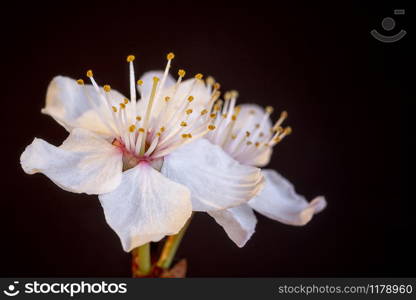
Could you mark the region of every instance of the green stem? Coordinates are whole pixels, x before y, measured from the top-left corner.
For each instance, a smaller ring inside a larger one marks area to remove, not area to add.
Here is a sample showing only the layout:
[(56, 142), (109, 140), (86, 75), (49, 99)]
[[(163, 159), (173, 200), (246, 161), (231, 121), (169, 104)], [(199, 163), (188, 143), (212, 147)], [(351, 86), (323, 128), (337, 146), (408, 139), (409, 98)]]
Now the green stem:
[(175, 256), (177, 250), (188, 227), (190, 223), (192, 216), (191, 216), (180, 231), (175, 235), (169, 236), (166, 241), (163, 249), (159, 259), (157, 263), (157, 266), (164, 269), (169, 269), (172, 262)]
[(151, 270), (151, 265), (150, 246), (150, 242), (138, 247), (138, 267), (139, 271), (142, 276), (145, 276), (149, 274)]

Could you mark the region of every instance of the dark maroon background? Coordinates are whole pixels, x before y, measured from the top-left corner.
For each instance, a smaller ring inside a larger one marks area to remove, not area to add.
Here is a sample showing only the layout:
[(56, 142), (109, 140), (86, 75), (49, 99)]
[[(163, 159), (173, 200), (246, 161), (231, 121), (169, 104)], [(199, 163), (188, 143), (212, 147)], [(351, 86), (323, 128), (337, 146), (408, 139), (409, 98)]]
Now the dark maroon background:
[[(414, 212), (410, 206), (416, 199), (407, 196), (411, 177), (405, 177), (411, 134), (406, 124), (410, 117), (410, 80), (409, 73), (411, 41), (415, 33), (409, 29), (410, 10), (405, 16), (393, 16), (393, 9), (407, 7), (391, 1), (391, 5), (374, 4), (368, 7), (350, 4), (300, 5), (278, 4), (274, 7), (257, 1), (226, 6), (205, 1), (182, 2), (148, 5), (114, 1), (110, 4), (87, 1), (56, 2), (52, 4), (20, 5), (2, 9), (1, 25), (2, 43), (2, 163), (0, 276), (130, 276), (130, 255), (123, 252), (117, 235), (107, 226), (97, 197), (64, 192), (43, 175), (28, 176), (21, 169), (18, 156), (36, 135), (58, 146), (68, 134), (53, 119), (40, 113), (48, 83), (57, 74), (81, 78), (87, 69), (92, 68), (99, 83), (106, 83), (123, 92), (128, 92), (128, 68), (124, 57), (135, 53), (137, 72), (164, 67), (166, 52), (175, 51), (174, 69), (185, 68), (190, 75), (198, 72), (215, 75), (225, 89), (239, 89), (241, 102), (254, 102), (275, 107), (277, 111), (287, 110), (294, 133), (276, 148), (271, 165), (294, 183), (298, 192), (310, 198), (322, 194), (328, 198), (328, 208), (305, 227), (292, 227), (258, 216), (257, 232), (243, 249), (236, 247), (210, 217), (201, 213), (195, 217), (179, 251), (179, 256), (188, 258), (190, 276), (415, 276), (412, 216)], [(404, 39), (394, 44), (382, 44), (368, 34), (374, 27), (384, 34), (380, 20), (392, 15), (396, 20), (395, 34), (401, 27), (409, 32)]]

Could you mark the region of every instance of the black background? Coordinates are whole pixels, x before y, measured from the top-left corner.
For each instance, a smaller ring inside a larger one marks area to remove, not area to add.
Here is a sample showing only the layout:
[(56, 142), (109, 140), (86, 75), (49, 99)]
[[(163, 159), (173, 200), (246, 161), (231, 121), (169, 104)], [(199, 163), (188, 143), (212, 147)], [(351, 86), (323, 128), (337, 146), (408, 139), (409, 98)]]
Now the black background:
[[(295, 184), (297, 191), (309, 198), (322, 194), (328, 198), (328, 208), (304, 227), (290, 227), (260, 216), (256, 233), (243, 249), (236, 247), (210, 217), (201, 213), (195, 216), (178, 254), (188, 259), (190, 276), (415, 276), (414, 247), (414, 229), (411, 225), (413, 197), (407, 197), (411, 177), (405, 177), (411, 133), (407, 126), (411, 117), (410, 103), (410, 48), (414, 33), (410, 28), (411, 11), (407, 10), (405, 16), (393, 16), (393, 9), (407, 7), (396, 2), (385, 5), (321, 4), (268, 4), (260, 2), (221, 4), (208, 1), (153, 3), (115, 1), (111, 3), (84, 1), (57, 2), (29, 5), (23, 3), (2, 10), (1, 26), (2, 42), (2, 151), (2, 170), (0, 276), (130, 276), (130, 255), (123, 252), (117, 236), (106, 224), (97, 197), (69, 193), (60, 189), (43, 175), (27, 176), (20, 167), (19, 156), (36, 135), (58, 146), (68, 134), (53, 119), (40, 113), (49, 81), (58, 74), (79, 78), (89, 69), (93, 69), (100, 84), (108, 83), (125, 94), (128, 90), (128, 68), (124, 58), (129, 54), (136, 54), (136, 73), (164, 67), (166, 53), (173, 51), (176, 55), (173, 69), (184, 68), (190, 73), (212, 74), (222, 85), (223, 89), (238, 89), (241, 101), (275, 106), (277, 111), (287, 110), (294, 133), (276, 148), (270, 167), (276, 169)], [(403, 27), (409, 34), (395, 44), (384, 44), (371, 37), (370, 30), (377, 29), (382, 33), (381, 20), (388, 15), (396, 19), (395, 34)]]

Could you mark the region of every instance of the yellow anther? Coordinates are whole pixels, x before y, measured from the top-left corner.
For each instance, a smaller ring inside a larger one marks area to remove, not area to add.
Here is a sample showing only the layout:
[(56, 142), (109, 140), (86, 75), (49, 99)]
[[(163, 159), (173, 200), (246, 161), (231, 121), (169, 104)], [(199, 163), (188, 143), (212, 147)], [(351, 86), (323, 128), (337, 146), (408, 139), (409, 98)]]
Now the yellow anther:
[(235, 135), (231, 135), (231, 137), (233, 140), (237, 138), (237, 136)]
[(208, 128), (209, 130), (213, 130), (217, 127), (214, 125), (209, 125)]
[(276, 143), (278, 143), (282, 140), (281, 139), (280, 137), (276, 137), (272, 140)]
[(188, 135), (188, 138), (192, 138), (192, 134), (190, 132)]
[(112, 106), (112, 110), (115, 112), (117, 112), (117, 108), (114, 106)]
[(180, 126), (185, 127), (187, 126), (187, 123), (184, 121), (183, 120), (180, 124)]
[(136, 120), (139, 121), (143, 120), (142, 119), (140, 116), (136, 116)]
[(269, 144), (267, 143), (264, 144), (265, 147), (269, 147)]
[(216, 104), (214, 106), (214, 111), (218, 111), (221, 110), (221, 109), (223, 102), (222, 100), (218, 100)]
[(245, 144), (250, 145), (253, 143), (250, 141), (249, 141)]
[(195, 78), (201, 80), (203, 78), (203, 74), (199, 73), (195, 75)]
[(276, 132), (282, 132), (283, 130), (284, 129), (280, 126), (277, 127), (273, 129), (272, 127), (272, 133), (273, 131)]
[(237, 115), (238, 113), (239, 115), (239, 113), (241, 110), (241, 106), (236, 106), (234, 109)]
[(271, 114), (274, 110), (275, 109), (271, 106), (267, 106), (265, 109), (268, 114)]
[(154, 78), (153, 76), (153, 80), (156, 84), (159, 80), (159, 78), (155, 76)]
[(220, 83), (216, 82), (213, 86), (214, 89), (216, 90), (220, 89), (221, 86)]
[(190, 115), (193, 111), (192, 109), (187, 109), (186, 112), (186, 114)]
[(260, 145), (259, 141), (258, 143), (257, 141), (255, 144), (256, 147), (259, 147)]
[(77, 82), (79, 85), (84, 85), (84, 80), (82, 79), (78, 79)]
[(237, 98), (239, 95), (238, 91), (235, 90), (231, 90), (233, 91), (230, 91), (232, 99), (233, 98)]
[(227, 91), (224, 95), (224, 99), (226, 100), (230, 100), (231, 98), (231, 92)]
[(93, 77), (93, 71), (92, 70), (88, 70), (86, 73), (86, 76), (90, 78)]
[(125, 109), (125, 104), (124, 103), (120, 103), (120, 107), (121, 109)]
[(208, 76), (206, 79), (206, 83), (209, 85), (213, 85), (215, 84), (215, 80), (212, 76)]
[(111, 90), (111, 86), (109, 85), (104, 85), (103, 88), (105, 92), (110, 92)]
[(128, 61), (126, 62), (133, 62), (135, 60), (135, 56), (133, 55), (128, 55), (126, 60)]
[(181, 134), (182, 138), (187, 138), (189, 136), (186, 134), (182, 134), (182, 136)]
[(292, 128), (291, 127), (287, 127), (284, 129), (284, 133), (287, 135), (290, 135), (292, 132)]
[(162, 135), (160, 134), (162, 133), (158, 132), (157, 131), (156, 136), (160, 137)]
[(211, 99), (211, 100), (215, 100), (214, 101), (218, 99), (220, 97), (221, 93), (220, 91), (216, 91), (212, 94)]
[(185, 70), (181, 69), (178, 70), (178, 74), (180, 77), (184, 77), (186, 73)]
[(143, 84), (143, 80), (138, 80), (137, 83), (137, 85), (142, 86)]
[(171, 52), (167, 54), (167, 60), (171, 60), (174, 59), (175, 56), (174, 53)]
[(124, 104), (128, 104), (129, 102), (130, 101), (126, 98), (124, 98)]
[(134, 132), (136, 130), (136, 126), (135, 125), (131, 125), (129, 128), (130, 133), (131, 132)]
[(169, 102), (170, 98), (171, 97), (167, 96), (164, 98), (165, 102)]
[(193, 96), (189, 96), (187, 100), (190, 102), (191, 102), (195, 99), (194, 98)]
[(250, 132), (248, 131), (246, 131), (246, 137), (249, 137), (250, 136)]
[(211, 113), (210, 116), (211, 118), (215, 118), (216, 116), (216, 114), (215, 113)]
[(200, 112), (201, 115), (205, 115), (208, 111), (209, 110), (205, 109)]
[(141, 133), (144, 133), (145, 132), (144, 128), (140, 128), (137, 130)]
[(231, 121), (236, 121), (237, 117), (236, 115), (232, 115), (231, 119), (233, 120)]
[(288, 115), (287, 111), (282, 111), (281, 116), (280, 114), (280, 118), (286, 119), (288, 116)]
[(164, 132), (165, 131), (165, 127), (161, 127), (160, 130), (160, 132)]
[(227, 118), (227, 114), (222, 114), (222, 116), (224, 119)]

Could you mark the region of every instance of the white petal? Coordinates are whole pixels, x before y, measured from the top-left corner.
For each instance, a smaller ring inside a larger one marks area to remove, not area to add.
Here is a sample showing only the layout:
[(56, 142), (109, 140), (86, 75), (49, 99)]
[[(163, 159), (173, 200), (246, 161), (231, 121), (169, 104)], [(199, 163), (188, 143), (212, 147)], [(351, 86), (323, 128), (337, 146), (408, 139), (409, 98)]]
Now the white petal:
[[(264, 108), (255, 104), (241, 104), (240, 107), (240, 111), (237, 119), (234, 125), (234, 129), (236, 132), (245, 128), (244, 132), (248, 129), (251, 130), (255, 128), (256, 124), (260, 124), (264, 117), (266, 112), (265, 112)], [(272, 152), (272, 148), (268, 147), (264, 147), (264, 151), (256, 151), (249, 154), (243, 155), (236, 157), (237, 160), (245, 164), (259, 167), (263, 167), (269, 163), (271, 158)], [(270, 118), (267, 118), (267, 120), (263, 127), (262, 132), (269, 133), (272, 127), (272, 123)], [(265, 142), (270, 138), (264, 138), (262, 139), (258, 138), (257, 140), (261, 142)], [(266, 134), (265, 137), (270, 135)]]
[[(46, 99), (46, 105), (41, 112), (51, 116), (59, 123), (69, 131), (73, 128), (78, 127), (85, 128), (97, 133), (105, 135), (110, 135), (108, 128), (104, 125), (102, 120), (99, 115), (100, 113), (91, 105), (91, 101), (99, 107), (103, 108), (105, 104), (99, 97), (92, 85), (81, 86), (74, 80), (70, 78), (61, 76), (56, 76), (51, 82), (48, 87)], [(116, 101), (124, 98), (122, 94), (112, 89), (109, 96)]]
[(60, 147), (56, 147), (41, 139), (35, 138), (33, 142), (28, 146), (22, 154), (20, 159), (22, 167), (27, 174), (43, 173), (60, 187), (66, 190), (77, 193), (98, 194), (108, 192), (114, 190), (119, 184), (121, 180), (122, 166), (122, 154), (117, 147), (114, 146), (99, 136), (87, 130), (78, 128), (73, 130), (68, 137)]
[[(249, 122), (251, 128), (255, 128), (255, 125), (261, 122), (265, 114), (265, 112), (264, 108), (258, 105), (254, 104), (241, 104), (240, 106), (239, 104), (240, 110), (237, 120), (235, 122), (234, 126), (235, 130), (241, 129), (247, 125), (247, 122)], [(269, 132), (272, 126), (272, 122), (271, 122), (270, 118), (269, 118), (265, 125), (264, 131)]]
[(273, 152), (271, 147), (264, 147), (264, 150), (260, 152), (256, 152), (256, 154), (254, 155), (250, 155), (246, 156), (242, 162), (242, 163), (253, 166), (259, 167), (263, 167), (267, 165), (270, 161), (272, 153)]
[(99, 198), (104, 210), (106, 221), (110, 226), (118, 235), (120, 239), (124, 250), (127, 252), (150, 241), (158, 241), (166, 235), (172, 235), (178, 233), (192, 213), (189, 189), (170, 180), (147, 164), (142, 163), (133, 168), (128, 170), (123, 173), (122, 182), (118, 188), (110, 193), (100, 195)]
[(326, 204), (325, 198), (321, 196), (308, 203), (304, 197), (296, 193), (292, 184), (275, 171), (273, 170), (263, 170), (263, 174), (266, 180), (265, 186), (258, 196), (249, 201), (249, 205), (258, 212), (270, 218), (286, 224), (299, 226), (304, 225), (310, 221), (313, 215), (321, 211), (325, 208)]
[(242, 205), (224, 210), (208, 212), (208, 214), (212, 216), (218, 224), (222, 226), (229, 237), (238, 247), (242, 248), (255, 232), (255, 228), (257, 221), (257, 219), (251, 208), (246, 204), (242, 204)]
[(257, 194), (263, 185), (263, 180), (260, 169), (248, 166), (241, 165), (222, 150), (219, 146), (215, 145), (204, 139), (199, 139), (181, 147), (165, 157), (161, 172), (171, 179), (188, 187), (192, 193), (192, 205), (194, 211), (208, 211), (225, 209), (236, 206), (248, 201)]

